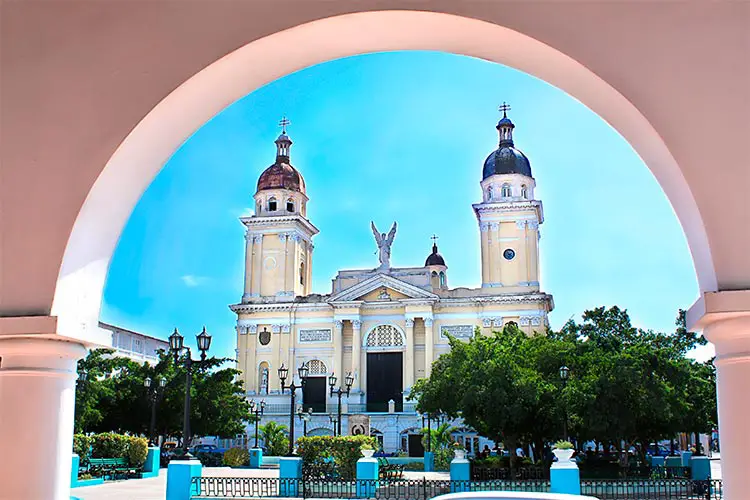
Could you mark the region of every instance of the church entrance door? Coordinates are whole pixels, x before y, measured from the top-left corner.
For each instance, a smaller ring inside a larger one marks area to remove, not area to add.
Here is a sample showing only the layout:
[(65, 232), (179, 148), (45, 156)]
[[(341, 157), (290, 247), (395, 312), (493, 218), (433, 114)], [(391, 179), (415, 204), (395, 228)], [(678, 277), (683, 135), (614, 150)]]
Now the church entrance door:
[(395, 412), (401, 412), (403, 408), (403, 367), (402, 363), (403, 353), (399, 352), (367, 353), (367, 412), (388, 412), (388, 402), (392, 399), (395, 403)]
[(326, 413), (327, 392), (326, 377), (308, 377), (303, 390), (303, 395), (302, 404), (305, 412), (310, 408), (312, 408), (314, 413)]

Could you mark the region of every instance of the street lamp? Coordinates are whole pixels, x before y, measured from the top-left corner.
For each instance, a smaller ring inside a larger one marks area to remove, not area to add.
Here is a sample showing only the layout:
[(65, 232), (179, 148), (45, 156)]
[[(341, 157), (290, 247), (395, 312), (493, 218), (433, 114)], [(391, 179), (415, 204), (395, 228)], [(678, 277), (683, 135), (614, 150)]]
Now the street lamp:
[(265, 404), (265, 400), (261, 400), (257, 405), (254, 400), (250, 400), (250, 409), (251, 413), (255, 415), (255, 448), (258, 448), (258, 429), (260, 418), (262, 417), (266, 403)]
[(85, 368), (81, 368), (78, 372), (78, 381), (84, 384), (87, 380), (88, 373), (86, 369)]
[[(569, 376), (570, 370), (567, 366), (563, 365), (559, 370), (559, 374), (562, 381), (563, 389), (564, 390), (566, 386)], [(568, 430), (567, 413), (564, 396), (563, 397), (563, 411), (564, 415), (563, 420), (563, 439), (568, 440)]]
[(186, 355), (183, 362), (186, 370), (185, 399), (184, 405), (183, 428), (183, 447), (185, 450), (184, 458), (190, 459), (191, 457), (187, 450), (189, 446), (191, 438), (190, 421), (191, 399), (192, 373), (192, 365), (195, 363), (203, 363), (206, 359), (206, 353), (210, 348), (212, 337), (206, 331), (205, 325), (202, 332), (196, 336), (197, 345), (200, 352), (200, 360), (193, 360), (190, 348), (184, 346), (184, 337), (180, 334), (176, 327), (173, 333), (169, 338), (170, 351), (173, 355), (176, 366), (180, 361), (180, 355), (184, 352)]
[(338, 417), (332, 414), (328, 414), (329, 421), (332, 425), (334, 432), (334, 437), (336, 434), (336, 430), (339, 423), (339, 418), (341, 417)]
[(429, 414), (422, 414), (422, 426), (424, 429), (425, 425), (425, 420), (426, 418), (427, 426), (427, 440), (426, 438), (427, 444), (427, 452), (431, 452), (431, 421), (432, 419)]
[(313, 408), (308, 408), (308, 412), (305, 412), (301, 404), (297, 406), (297, 414), (300, 419), (303, 423), (303, 436), (307, 436), (307, 422), (311, 419), (313, 412)]
[(350, 390), (354, 380), (354, 378), (350, 371), (345, 378), (345, 390), (341, 387), (334, 389), (338, 378), (333, 373), (329, 378), (330, 396), (332, 397), (334, 394), (338, 396), (337, 423), (338, 432), (336, 434), (336, 427), (334, 427), (334, 435), (341, 436), (341, 425), (342, 405), (341, 401), (343, 393), (348, 397), (350, 394)]
[(149, 439), (152, 445), (156, 445), (155, 433), (156, 411), (157, 404), (163, 396), (164, 392), (163, 390), (166, 385), (166, 380), (160, 376), (158, 379), (158, 383), (152, 387), (152, 380), (149, 376), (144, 379), (144, 386), (147, 391), (147, 396), (150, 402), (151, 410), (151, 416), (149, 428)]
[(278, 373), (281, 383), (281, 389), (282, 395), (287, 387), (290, 391), (291, 398), (290, 407), (290, 434), (288, 456), (293, 456), (294, 442), (294, 420), (296, 405), (295, 406), (296, 394), (296, 390), (304, 388), (309, 371), (308, 367), (303, 363), (298, 369), (298, 373), (300, 380), (300, 385), (295, 385), (293, 375), (291, 383), (288, 387), (285, 383), (288, 373), (288, 368), (286, 368), (284, 364), (278, 369)]

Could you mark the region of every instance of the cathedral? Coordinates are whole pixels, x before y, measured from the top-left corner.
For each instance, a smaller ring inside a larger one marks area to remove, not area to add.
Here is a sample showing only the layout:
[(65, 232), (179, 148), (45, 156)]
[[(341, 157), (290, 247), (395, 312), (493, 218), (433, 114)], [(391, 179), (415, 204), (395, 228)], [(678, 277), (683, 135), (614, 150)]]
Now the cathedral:
[[(481, 288), (450, 288), (447, 263), (434, 242), (422, 266), (398, 268), (390, 266), (391, 247), (398, 228), (395, 222), (386, 235), (371, 224), (380, 259), (374, 268), (339, 270), (328, 294), (312, 292), (313, 238), (319, 231), (307, 216), (307, 188), (301, 172), (291, 165), (290, 152), (292, 141), (286, 133), (286, 120), (282, 120), (282, 133), (276, 140), (276, 159), (258, 178), (254, 215), (240, 218), (245, 228), (245, 259), (244, 292), (240, 303), (229, 306), (237, 316), (237, 363), (249, 399), (266, 401), (263, 421), (274, 420), (289, 426), (290, 402), (289, 383), (300, 383), (296, 370), (304, 364), (308, 374), (297, 399), (305, 410), (312, 409), (312, 417), (303, 421), (295, 417), (295, 436), (302, 436), (304, 424), (309, 436), (335, 433), (339, 397), (330, 390), (351, 383), (349, 395), (343, 394), (341, 428), (346, 435), (356, 415), (366, 415), (371, 435), (376, 436), (386, 451), (404, 450), (414, 457), (422, 454), (419, 433), (422, 423), (408, 397), (415, 380), (429, 376), (433, 361), (450, 349), (448, 338), (469, 339), (478, 327), (484, 335), (513, 322), (526, 332), (544, 331), (554, 305), (552, 296), (539, 290), (539, 228), (543, 221), (542, 202), (535, 198), (535, 183), (528, 158), (513, 144), (513, 124), (504, 105), (502, 118), (497, 124), (500, 145), (484, 160), (481, 176), (481, 198), (471, 206), (476, 216), (481, 247)], [(472, 452), (479, 443), (472, 430), (464, 428), (467, 446)], [(283, 393), (278, 370), (283, 366), (289, 371)]]

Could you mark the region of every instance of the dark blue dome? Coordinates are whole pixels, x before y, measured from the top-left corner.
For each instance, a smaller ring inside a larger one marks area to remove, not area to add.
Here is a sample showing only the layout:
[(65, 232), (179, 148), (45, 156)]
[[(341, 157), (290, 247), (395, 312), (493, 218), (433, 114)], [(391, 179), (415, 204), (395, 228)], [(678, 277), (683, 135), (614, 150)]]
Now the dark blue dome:
[(531, 169), (529, 160), (522, 152), (510, 145), (502, 144), (499, 148), (491, 153), (485, 161), (483, 171), (483, 180), (493, 175), (500, 174), (519, 174), (532, 177)]

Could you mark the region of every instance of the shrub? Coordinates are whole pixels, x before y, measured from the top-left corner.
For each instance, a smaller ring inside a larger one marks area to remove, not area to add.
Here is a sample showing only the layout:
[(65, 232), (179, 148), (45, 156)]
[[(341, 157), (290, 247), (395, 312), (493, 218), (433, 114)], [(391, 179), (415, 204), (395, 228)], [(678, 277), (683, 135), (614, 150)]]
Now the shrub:
[(196, 457), (201, 463), (204, 467), (218, 467), (222, 466), (223, 457), (221, 453), (205, 452), (200, 452), (196, 454)]
[(128, 452), (129, 436), (112, 433), (103, 433), (92, 436), (92, 448), (91, 457), (96, 458), (128, 458)]
[(434, 451), (434, 465), (436, 471), (448, 471), (450, 467), (450, 463), (454, 457), (454, 453), (452, 449), (446, 448), (445, 448)]
[(231, 448), (224, 452), (223, 459), (223, 464), (232, 467), (237, 467), (249, 465), (249, 453), (247, 449), (241, 448)]
[(297, 440), (297, 452), (303, 459), (303, 467), (322, 466), (328, 459), (333, 458), (336, 470), (341, 478), (347, 480), (355, 478), (356, 470), (356, 461), (363, 457), (361, 451), (363, 446), (375, 447), (376, 442), (374, 438), (361, 435), (355, 436), (325, 436), (303, 437)]
[(82, 461), (88, 457), (92, 440), (90, 437), (83, 434), (75, 434), (73, 441), (73, 451), (80, 457)]
[(148, 453), (148, 440), (145, 438), (130, 436), (128, 440), (127, 458), (130, 466), (137, 467), (141, 467), (146, 461)]
[(289, 445), (289, 441), (286, 435), (287, 427), (271, 421), (260, 427), (261, 434), (264, 444), (266, 454), (270, 456), (283, 456), (287, 453)]
[(411, 471), (424, 471), (424, 464), (420, 462), (409, 462), (404, 465), (404, 470)]

